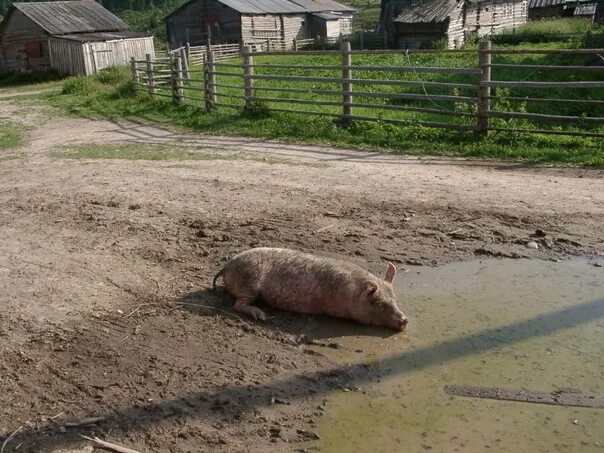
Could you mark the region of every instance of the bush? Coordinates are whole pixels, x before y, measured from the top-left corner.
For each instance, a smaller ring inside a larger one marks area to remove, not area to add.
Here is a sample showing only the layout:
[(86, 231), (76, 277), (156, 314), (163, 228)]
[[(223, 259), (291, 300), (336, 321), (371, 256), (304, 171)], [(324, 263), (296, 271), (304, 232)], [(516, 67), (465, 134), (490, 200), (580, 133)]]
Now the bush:
[(103, 70), (94, 76), (101, 84), (110, 85), (116, 85), (121, 84), (127, 82), (131, 79), (131, 75), (129, 69), (123, 66), (119, 67), (113, 66)]
[(103, 90), (103, 84), (94, 78), (87, 76), (78, 76), (67, 79), (63, 85), (62, 94), (75, 94), (84, 96), (88, 96), (99, 92)]
[(110, 88), (115, 87), (119, 91), (129, 92), (132, 89), (127, 86), (131, 84), (131, 77), (127, 67), (109, 67), (92, 76), (78, 76), (67, 79), (63, 85), (62, 94), (74, 94), (86, 96), (103, 92), (107, 92)]

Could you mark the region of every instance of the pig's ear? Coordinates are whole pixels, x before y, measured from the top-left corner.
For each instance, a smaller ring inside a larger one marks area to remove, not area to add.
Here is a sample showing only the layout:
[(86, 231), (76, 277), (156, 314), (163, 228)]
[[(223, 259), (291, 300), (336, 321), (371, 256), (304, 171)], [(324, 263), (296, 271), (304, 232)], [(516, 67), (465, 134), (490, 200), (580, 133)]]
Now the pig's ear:
[(371, 282), (367, 282), (367, 284), (366, 288), (364, 292), (365, 297), (370, 301), (372, 301), (375, 294), (377, 290), (377, 286), (375, 283)]
[(389, 283), (392, 283), (395, 277), (396, 273), (396, 268), (393, 263), (389, 262), (385, 277), (385, 281)]

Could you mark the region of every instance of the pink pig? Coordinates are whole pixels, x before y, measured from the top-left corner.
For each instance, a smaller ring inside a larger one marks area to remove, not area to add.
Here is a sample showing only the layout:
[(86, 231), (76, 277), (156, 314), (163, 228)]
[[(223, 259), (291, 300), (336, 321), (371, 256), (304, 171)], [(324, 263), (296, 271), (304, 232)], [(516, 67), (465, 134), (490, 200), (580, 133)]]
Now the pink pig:
[(392, 284), (396, 273), (396, 267), (390, 262), (383, 280), (354, 264), (338, 260), (323, 258), (288, 249), (278, 248), (255, 248), (238, 254), (222, 268), (214, 278), (214, 288), (218, 277), (223, 276), (226, 291), (236, 299), (234, 309), (257, 319), (266, 320), (266, 314), (257, 307), (250, 305), (259, 298), (269, 305), (282, 310), (312, 314), (321, 314), (354, 320), (360, 323), (388, 327), (403, 331), (408, 323), (408, 319), (397, 306)]

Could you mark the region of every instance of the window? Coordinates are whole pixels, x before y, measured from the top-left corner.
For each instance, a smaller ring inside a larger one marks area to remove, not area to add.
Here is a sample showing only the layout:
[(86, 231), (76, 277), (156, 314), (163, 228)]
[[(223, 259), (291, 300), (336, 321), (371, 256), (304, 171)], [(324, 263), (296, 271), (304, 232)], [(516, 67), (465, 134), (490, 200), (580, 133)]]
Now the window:
[(26, 42), (25, 45), (25, 52), (28, 58), (40, 58), (43, 56), (42, 43), (38, 41), (33, 41), (31, 42)]
[(503, 17), (506, 18), (512, 18), (513, 16), (513, 4), (511, 3), (507, 3), (503, 5)]

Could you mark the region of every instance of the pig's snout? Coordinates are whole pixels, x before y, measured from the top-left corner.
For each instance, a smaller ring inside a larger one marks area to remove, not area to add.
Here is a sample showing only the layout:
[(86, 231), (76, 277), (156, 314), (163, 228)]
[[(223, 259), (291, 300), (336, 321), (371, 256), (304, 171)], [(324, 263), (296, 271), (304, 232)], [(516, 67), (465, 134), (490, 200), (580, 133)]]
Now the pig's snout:
[(409, 322), (408, 318), (407, 318), (403, 316), (399, 321), (398, 329), (401, 331), (404, 331)]

